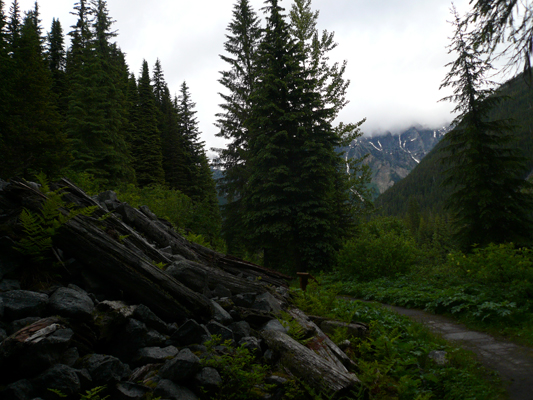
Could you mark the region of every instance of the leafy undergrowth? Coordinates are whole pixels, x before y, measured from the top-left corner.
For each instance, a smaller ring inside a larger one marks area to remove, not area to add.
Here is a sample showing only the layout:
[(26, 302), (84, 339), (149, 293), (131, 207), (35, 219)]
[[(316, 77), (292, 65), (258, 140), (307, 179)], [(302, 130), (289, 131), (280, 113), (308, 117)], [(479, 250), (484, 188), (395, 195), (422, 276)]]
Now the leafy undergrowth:
[(384, 303), (426, 310), (434, 313), (450, 315), (471, 327), (507, 337), (519, 343), (533, 347), (533, 252), (525, 248), (517, 248), (512, 244), (503, 244), (474, 249), (469, 255), (458, 252), (451, 252), (442, 264), (434, 266), (419, 266), (405, 274), (364, 281), (351, 276), (329, 275), (326, 280), (332, 282), (342, 282), (342, 293), (365, 300), (374, 300)]
[[(447, 400), (466, 399), (504, 399), (502, 385), (493, 373), (488, 372), (475, 361), (470, 353), (451, 347), (444, 341), (431, 334), (426, 328), (380, 306), (357, 301), (345, 300), (337, 297), (338, 291), (330, 286), (329, 289), (310, 286), (306, 292), (296, 291), (296, 300), (298, 307), (311, 314), (323, 316), (349, 322), (354, 321), (366, 323), (370, 328), (370, 334), (364, 338), (348, 338), (335, 334), (335, 340), (351, 339), (352, 343), (347, 352), (358, 365), (357, 375), (363, 383), (362, 389), (357, 393), (353, 393), (349, 398), (375, 400), (382, 399), (415, 400), (443, 399)], [(445, 351), (447, 362), (440, 366), (431, 356), (433, 351)]]
[(379, 302), (410, 308), (422, 309), (433, 313), (450, 315), (471, 327), (507, 337), (521, 344), (533, 346), (533, 320), (531, 312), (532, 307), (530, 299), (523, 300), (516, 298), (516, 292), (509, 291), (496, 287), (473, 283), (455, 283), (434, 278), (422, 278), (418, 275), (413, 274), (394, 278), (383, 278), (368, 282), (347, 282), (342, 285), (341, 293), (365, 300), (375, 300)]

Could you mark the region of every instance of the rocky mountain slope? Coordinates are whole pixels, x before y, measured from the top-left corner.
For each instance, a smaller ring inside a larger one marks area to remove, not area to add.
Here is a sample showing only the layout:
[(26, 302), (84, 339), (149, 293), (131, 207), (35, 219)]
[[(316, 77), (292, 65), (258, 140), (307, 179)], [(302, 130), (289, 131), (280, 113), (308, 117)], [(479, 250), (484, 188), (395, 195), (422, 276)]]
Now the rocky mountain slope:
[(415, 126), (396, 134), (389, 132), (382, 135), (364, 136), (357, 139), (347, 148), (343, 148), (348, 158), (360, 158), (368, 153), (365, 163), (369, 165), (372, 171), (372, 186), (375, 190), (376, 194), (380, 194), (408, 175), (443, 137), (449, 128), (428, 129), (419, 126)]
[[(80, 399), (80, 393), (103, 390), (98, 396), (121, 400), (238, 398), (245, 399), (283, 399), (301, 381), (311, 390), (336, 396), (360, 385), (353, 362), (326, 334), (337, 322), (311, 318), (293, 306), (287, 285), (287, 276), (186, 241), (164, 220), (158, 218), (145, 207), (135, 209), (119, 201), (113, 192), (105, 192), (92, 199), (65, 179), (42, 192), (37, 185), (17, 180), (7, 183), (0, 180), (0, 371), (0, 398), (4, 400), (59, 399), (58, 392), (68, 399)], [(365, 334), (367, 327), (361, 324), (344, 324), (356, 336)], [(291, 337), (291, 327), (298, 326), (298, 341)]]

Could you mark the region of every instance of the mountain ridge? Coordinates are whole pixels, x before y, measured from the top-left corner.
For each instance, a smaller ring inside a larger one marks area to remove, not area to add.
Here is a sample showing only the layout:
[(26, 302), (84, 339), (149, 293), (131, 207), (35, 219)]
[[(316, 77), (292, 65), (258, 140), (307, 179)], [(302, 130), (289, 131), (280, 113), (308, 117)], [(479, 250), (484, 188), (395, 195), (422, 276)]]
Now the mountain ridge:
[(366, 155), (364, 164), (369, 165), (372, 171), (371, 186), (377, 194), (381, 194), (408, 175), (445, 135), (449, 131), (449, 127), (430, 128), (419, 125), (415, 125), (396, 133), (388, 131), (370, 136), (363, 136), (356, 139), (348, 146), (341, 149), (346, 155), (347, 159), (360, 158)]

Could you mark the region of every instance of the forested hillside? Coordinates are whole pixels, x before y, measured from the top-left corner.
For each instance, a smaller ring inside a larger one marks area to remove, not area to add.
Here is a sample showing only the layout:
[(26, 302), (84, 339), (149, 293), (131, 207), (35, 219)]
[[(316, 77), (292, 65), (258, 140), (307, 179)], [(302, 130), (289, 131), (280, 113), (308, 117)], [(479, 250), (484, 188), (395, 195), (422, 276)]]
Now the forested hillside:
[(45, 34), (39, 18), (39, 9), (36, 2), (34, 9), (22, 12), (15, 0), (7, 13), (5, 2), (0, 0), (0, 149), (3, 159), (0, 168), (0, 177), (7, 179), (15, 176), (34, 180), (37, 174), (43, 173), (51, 179), (66, 175), (79, 184), (88, 184), (99, 189), (132, 190), (158, 186), (166, 190), (179, 192), (203, 218), (214, 222), (206, 231), (190, 224), (181, 228), (193, 228), (208, 236), (218, 235), (220, 220), (215, 186), (195, 116), (195, 104), (186, 82), (176, 89), (178, 96), (173, 96), (165, 80), (161, 62), (156, 60), (151, 71), (147, 61), (135, 67), (139, 72), (137, 77), (128, 65), (118, 43), (114, 41), (117, 35), (105, 0), (91, 1), (81, 0), (75, 4), (73, 12), (78, 20), (66, 36), (59, 20), (54, 19), (49, 32)]
[[(446, 135), (443, 140), (403, 179), (378, 197), (376, 203), (384, 215), (392, 215), (399, 216), (407, 214), (409, 205), (417, 203), (421, 213), (442, 213), (445, 199), (449, 194), (449, 189), (442, 187), (444, 167), (440, 162), (439, 150), (446, 144)], [(508, 96), (499, 106), (490, 113), (490, 119), (510, 119), (516, 127), (517, 146), (529, 160), (525, 174), (529, 174), (533, 168), (533, 89), (528, 79), (521, 74), (508, 81), (499, 88), (498, 93), (504, 96)]]

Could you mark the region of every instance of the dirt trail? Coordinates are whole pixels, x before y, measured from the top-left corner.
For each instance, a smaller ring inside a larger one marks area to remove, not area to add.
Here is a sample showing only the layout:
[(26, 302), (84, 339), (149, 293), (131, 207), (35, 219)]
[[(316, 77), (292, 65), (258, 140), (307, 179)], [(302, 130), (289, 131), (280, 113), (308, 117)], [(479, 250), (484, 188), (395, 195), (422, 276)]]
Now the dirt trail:
[(386, 305), (384, 306), (415, 321), (426, 325), (429, 329), (443, 338), (475, 353), (482, 364), (488, 368), (497, 371), (500, 375), (502, 380), (509, 383), (508, 390), (510, 400), (533, 400), (533, 349), (517, 345), (501, 339), (497, 339), (487, 334), (473, 331), (447, 317), (431, 314), (424, 311)]

